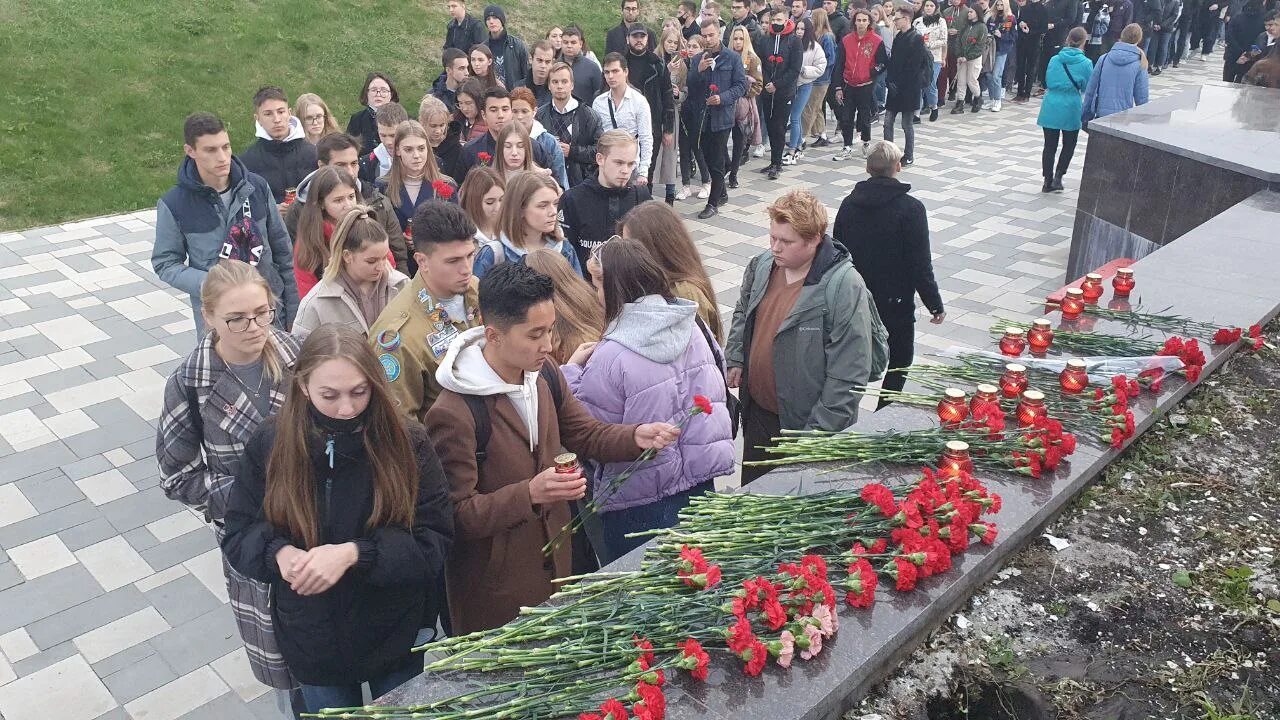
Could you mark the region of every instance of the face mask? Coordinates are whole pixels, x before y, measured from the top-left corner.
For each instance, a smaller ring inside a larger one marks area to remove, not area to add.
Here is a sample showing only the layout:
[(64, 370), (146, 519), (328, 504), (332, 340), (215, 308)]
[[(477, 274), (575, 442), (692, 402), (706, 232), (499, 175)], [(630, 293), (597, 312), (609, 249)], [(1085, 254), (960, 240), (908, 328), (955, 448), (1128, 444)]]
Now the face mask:
[(785, 28), (785, 23), (773, 23), (772, 26), (773, 30), (777, 33), (781, 33)]
[(308, 403), (309, 414), (315, 425), (323, 431), (336, 434), (349, 434), (358, 431), (364, 423), (367, 410), (352, 418), (346, 419), (333, 418), (320, 411), (314, 404)]

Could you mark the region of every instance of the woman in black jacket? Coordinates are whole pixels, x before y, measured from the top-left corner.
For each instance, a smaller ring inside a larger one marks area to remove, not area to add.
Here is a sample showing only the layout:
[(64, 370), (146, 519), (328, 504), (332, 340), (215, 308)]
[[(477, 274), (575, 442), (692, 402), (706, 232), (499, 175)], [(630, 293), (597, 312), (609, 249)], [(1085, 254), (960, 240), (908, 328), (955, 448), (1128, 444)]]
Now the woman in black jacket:
[(381, 142), (378, 132), (376, 117), (377, 109), (390, 102), (399, 102), (399, 96), (394, 84), (387, 75), (379, 72), (373, 72), (368, 75), (358, 98), (362, 108), (351, 116), (346, 128), (346, 133), (362, 140), (361, 157), (365, 156), (372, 152)]
[(414, 422), (408, 429), (388, 396), (386, 355), (381, 365), (362, 335), (347, 326), (334, 324), (318, 327), (305, 342), (289, 386), (288, 397), (278, 417), (264, 424), (247, 446), (242, 471), (233, 488), (222, 547), (233, 568), (273, 587), (272, 617), (280, 650), (301, 685), (308, 711), (363, 705), (360, 686), (366, 681), (376, 698), (422, 672), (422, 660), (410, 652), (423, 621), (435, 626), (427, 605), (440, 609), (437, 589), (453, 534), (452, 511), (441, 466), (424, 429)]

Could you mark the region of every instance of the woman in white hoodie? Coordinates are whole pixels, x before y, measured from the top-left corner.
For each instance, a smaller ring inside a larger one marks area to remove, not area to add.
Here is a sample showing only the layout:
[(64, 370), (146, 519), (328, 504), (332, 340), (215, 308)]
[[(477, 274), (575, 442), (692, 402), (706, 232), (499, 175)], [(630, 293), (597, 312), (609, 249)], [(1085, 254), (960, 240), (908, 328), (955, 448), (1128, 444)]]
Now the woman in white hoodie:
[(336, 323), (354, 327), (367, 337), (369, 328), (388, 303), (408, 281), (408, 277), (394, 269), (388, 260), (389, 244), (383, 224), (375, 219), (370, 208), (358, 206), (346, 214), (332, 234), (328, 264), (321, 279), (302, 300), (291, 331), (301, 342), (313, 330), (324, 324)]
[(800, 40), (803, 54), (797, 90), (791, 106), (789, 152), (782, 160), (782, 165), (794, 165), (802, 157), (801, 146), (804, 135), (802, 122), (804, 109), (813, 90), (813, 83), (826, 72), (827, 60), (826, 53), (822, 45), (815, 36), (813, 25), (811, 19), (805, 18), (797, 23), (795, 32)]
[[(931, 52), (934, 63), (933, 73), (924, 88), (923, 105), (930, 110), (930, 121), (937, 121), (939, 101), (937, 89), (937, 79), (943, 67), (949, 38), (947, 21), (940, 13), (937, 0), (924, 0), (919, 14), (915, 19), (913, 25), (924, 41), (927, 49)], [(918, 115), (914, 120), (919, 121)]]

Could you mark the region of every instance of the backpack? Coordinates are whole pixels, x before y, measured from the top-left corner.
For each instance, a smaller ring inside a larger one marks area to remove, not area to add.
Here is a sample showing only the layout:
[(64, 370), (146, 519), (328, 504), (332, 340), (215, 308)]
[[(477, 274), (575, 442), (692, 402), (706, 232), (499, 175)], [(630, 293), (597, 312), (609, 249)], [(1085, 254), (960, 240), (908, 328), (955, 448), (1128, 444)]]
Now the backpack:
[[(487, 456), (487, 445), (490, 440), (492, 430), (489, 412), (484, 400), (484, 396), (470, 395), (461, 395), (471, 413), (473, 419), (475, 439), (475, 454), (477, 474), (481, 473), (481, 467)], [(539, 375), (547, 384), (557, 411), (561, 410), (563, 399), (558, 368), (548, 361), (539, 371)]]
[[(866, 293), (867, 302), (871, 303), (872, 335), (869, 382), (874, 382), (883, 378), (888, 366), (887, 330), (881, 320), (869, 290)], [(824, 343), (830, 340), (832, 316), (830, 310), (834, 305), (833, 292), (846, 280), (848, 272), (857, 272), (851, 262), (846, 261), (827, 284), (825, 292), (826, 311), (823, 316)]]

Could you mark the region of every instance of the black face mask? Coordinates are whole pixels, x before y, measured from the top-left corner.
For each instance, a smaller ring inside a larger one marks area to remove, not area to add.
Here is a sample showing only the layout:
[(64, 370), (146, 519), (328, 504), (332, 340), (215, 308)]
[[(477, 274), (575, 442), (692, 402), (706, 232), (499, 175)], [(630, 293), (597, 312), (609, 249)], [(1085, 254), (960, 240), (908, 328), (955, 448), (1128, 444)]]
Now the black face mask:
[(365, 422), (368, 409), (353, 417), (348, 419), (333, 418), (323, 413), (312, 403), (308, 401), (308, 412), (313, 422), (321, 432), (336, 434), (351, 434), (360, 430)]
[(785, 23), (773, 23), (772, 26), (773, 30), (777, 33), (781, 33), (785, 28)]

